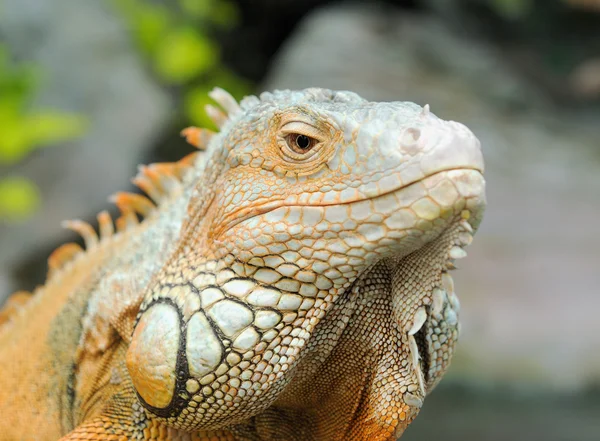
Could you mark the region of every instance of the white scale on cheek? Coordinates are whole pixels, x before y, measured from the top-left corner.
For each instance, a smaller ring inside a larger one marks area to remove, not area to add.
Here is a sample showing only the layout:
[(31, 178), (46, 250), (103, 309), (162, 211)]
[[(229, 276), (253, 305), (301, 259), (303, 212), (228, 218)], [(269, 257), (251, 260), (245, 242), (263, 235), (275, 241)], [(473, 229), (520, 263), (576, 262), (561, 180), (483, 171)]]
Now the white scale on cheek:
[(236, 349), (243, 351), (247, 351), (252, 348), (258, 343), (260, 336), (256, 330), (252, 327), (248, 327), (234, 340), (232, 345)]
[(362, 234), (368, 242), (375, 242), (379, 240), (385, 236), (386, 230), (382, 225), (373, 223), (366, 223), (361, 225), (357, 229), (358, 233)]
[(254, 279), (266, 284), (273, 284), (277, 281), (282, 277), (279, 273), (271, 269), (267, 268), (259, 268), (254, 275)]
[(270, 288), (258, 287), (247, 297), (246, 301), (250, 304), (257, 306), (271, 307), (275, 307), (279, 301), (281, 294), (278, 290), (272, 289)]
[(345, 164), (351, 167), (355, 165), (356, 163), (357, 154), (356, 150), (356, 146), (352, 144), (349, 144), (346, 148), (343, 155), (343, 160)]
[(216, 302), (224, 298), (223, 293), (219, 289), (212, 287), (205, 289), (200, 293), (201, 302), (202, 308), (207, 308)]
[(267, 310), (262, 311), (258, 311), (255, 318), (254, 325), (261, 329), (265, 330), (270, 329), (276, 326), (281, 320), (281, 316), (278, 312)]
[(225, 299), (212, 306), (209, 310), (209, 315), (215, 322), (226, 336), (231, 337), (252, 323), (253, 319), (252, 311), (239, 303)]
[(214, 370), (220, 362), (223, 354), (223, 349), (220, 340), (214, 332), (209, 322), (202, 312), (195, 313), (188, 323), (186, 338), (186, 352), (190, 374), (194, 377), (200, 378)]
[(302, 296), (293, 294), (283, 294), (277, 306), (278, 309), (283, 310), (297, 310), (300, 306), (303, 300)]
[(255, 287), (255, 283), (251, 280), (247, 279), (234, 279), (227, 282), (223, 285), (223, 289), (229, 294), (238, 297), (244, 297)]

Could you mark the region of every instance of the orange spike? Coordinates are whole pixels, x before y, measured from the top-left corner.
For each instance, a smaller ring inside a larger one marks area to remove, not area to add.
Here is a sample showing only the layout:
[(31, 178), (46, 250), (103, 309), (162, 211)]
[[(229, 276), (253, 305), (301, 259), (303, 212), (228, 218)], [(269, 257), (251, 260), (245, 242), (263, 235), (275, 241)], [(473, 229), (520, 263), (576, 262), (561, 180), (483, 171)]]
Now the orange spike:
[(177, 177), (171, 174), (170, 170), (168, 175), (167, 173), (159, 168), (150, 166), (148, 176), (152, 176), (157, 189), (161, 194), (161, 198), (165, 198), (170, 194), (173, 189), (178, 187), (179, 181)]
[(193, 152), (176, 162), (154, 163), (147, 166), (140, 166), (140, 171), (133, 181), (136, 185), (150, 196), (154, 201), (159, 202), (175, 188), (179, 186), (181, 180), (187, 171), (194, 163), (197, 157), (198, 152)]
[(211, 139), (215, 136), (214, 132), (208, 129), (191, 126), (186, 128), (181, 131), (181, 135), (185, 137), (187, 142), (193, 146), (201, 150), (206, 150)]
[(83, 252), (84, 252), (80, 245), (76, 243), (67, 243), (62, 245), (53, 251), (49, 256), (47, 261), (49, 270), (49, 274), (60, 269), (68, 262), (74, 259), (75, 256)]
[(82, 236), (87, 250), (96, 246), (98, 242), (98, 236), (96, 232), (92, 226), (88, 223), (80, 220), (69, 220), (67, 221), (63, 221), (62, 226), (75, 232)]
[(150, 197), (154, 202), (159, 203), (163, 198), (163, 190), (160, 186), (160, 182), (158, 182), (152, 175), (148, 168), (141, 165), (137, 176), (132, 179), (132, 183), (133, 183)]
[(176, 164), (178, 163), (154, 163), (149, 166), (159, 183), (164, 193), (169, 194), (175, 189), (179, 187), (181, 175), (181, 167)]
[(122, 232), (127, 230), (130, 228), (134, 227), (139, 224), (138, 219), (133, 211), (129, 210), (130, 211), (122, 211), (122, 215), (116, 219), (115, 223), (118, 232)]
[(19, 290), (10, 295), (6, 301), (6, 304), (10, 303), (11, 305), (15, 306), (19, 305), (23, 305), (28, 301), (30, 300), (33, 294), (29, 291)]
[(187, 170), (194, 165), (196, 160), (198, 156), (198, 152), (192, 152), (181, 159), (175, 164), (177, 164), (180, 177), (183, 178), (184, 175)]
[(5, 323), (9, 321), (19, 310), (23, 308), (26, 303), (31, 299), (32, 295), (30, 292), (24, 291), (18, 291), (9, 296), (4, 305), (0, 310), (0, 326)]
[(97, 215), (97, 219), (99, 224), (100, 238), (104, 239), (108, 238), (112, 236), (114, 232), (114, 226), (110, 214), (106, 211), (102, 211)]
[(139, 194), (124, 192), (118, 192), (110, 198), (117, 206), (122, 213), (129, 211), (141, 214), (143, 217), (150, 215), (156, 207), (147, 197)]
[(169, 176), (175, 178), (178, 176), (176, 164), (175, 162), (164, 162), (160, 163), (152, 163), (147, 167), (154, 172), (156, 177), (160, 180), (164, 176)]

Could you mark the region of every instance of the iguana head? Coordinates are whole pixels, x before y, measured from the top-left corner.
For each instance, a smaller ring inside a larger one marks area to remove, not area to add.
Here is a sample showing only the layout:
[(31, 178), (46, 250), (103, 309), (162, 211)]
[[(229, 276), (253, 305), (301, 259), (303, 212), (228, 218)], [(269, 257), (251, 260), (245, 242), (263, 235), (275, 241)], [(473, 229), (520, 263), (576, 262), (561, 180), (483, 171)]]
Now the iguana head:
[(280, 91), (244, 98), (239, 107), (220, 90), (214, 95), (229, 113), (188, 182), (191, 187), (188, 218), (182, 229), (177, 250), (149, 288), (140, 311), (126, 362), (142, 405), (169, 425), (190, 430), (216, 428), (245, 420), (273, 403), (294, 377), (299, 361), (310, 354), (315, 341), (326, 339), (331, 348), (339, 336), (319, 334), (336, 303), (359, 289), (359, 280), (384, 259), (401, 268), (405, 260), (424, 268), (422, 273), (409, 273), (403, 285), (388, 294), (395, 326), (402, 337), (397, 345), (398, 359), (406, 360), (399, 372), (405, 382), (405, 394), (396, 398), (407, 411), (417, 407), (446, 369), (457, 334), (457, 302), (447, 271), (452, 259), (462, 257), (484, 210), (483, 162), (479, 142), (465, 126), (437, 118), (426, 108), (407, 102), (376, 103), (367, 101), (352, 93), (310, 88), (303, 91)]

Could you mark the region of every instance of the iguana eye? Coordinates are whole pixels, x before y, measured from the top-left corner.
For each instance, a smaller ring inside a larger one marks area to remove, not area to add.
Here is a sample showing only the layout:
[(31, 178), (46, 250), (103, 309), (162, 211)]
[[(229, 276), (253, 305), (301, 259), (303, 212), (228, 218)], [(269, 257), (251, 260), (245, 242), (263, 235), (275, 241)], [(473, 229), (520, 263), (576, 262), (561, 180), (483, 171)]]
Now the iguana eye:
[(299, 154), (303, 154), (311, 150), (319, 141), (315, 139), (305, 135), (296, 133), (291, 133), (285, 137), (288, 147), (294, 152)]

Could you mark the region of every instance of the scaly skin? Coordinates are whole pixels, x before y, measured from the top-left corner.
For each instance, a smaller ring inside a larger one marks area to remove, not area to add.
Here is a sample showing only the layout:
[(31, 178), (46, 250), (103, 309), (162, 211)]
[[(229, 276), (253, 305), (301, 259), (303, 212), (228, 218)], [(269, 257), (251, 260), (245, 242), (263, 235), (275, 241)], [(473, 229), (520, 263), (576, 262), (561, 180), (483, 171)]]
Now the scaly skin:
[[(322, 440), (388, 441), (401, 436), (447, 368), (458, 336), (458, 303), (449, 271), (461, 257), (481, 219), (485, 203), (483, 165), (479, 143), (470, 131), (458, 123), (444, 121), (413, 103), (370, 103), (350, 92), (309, 89), (298, 92), (282, 91), (244, 99), (240, 105), (218, 88), (211, 95), (227, 113), (212, 107), (206, 109), (222, 130), (217, 134), (191, 127), (185, 133), (189, 141), (207, 151), (173, 165), (155, 165), (142, 169), (135, 182), (158, 203), (156, 207), (141, 196), (121, 194), (114, 198), (124, 215), (117, 221), (118, 233), (105, 213), (100, 215), (100, 240), (86, 223), (72, 222), (66, 225), (83, 234), (88, 250), (83, 252), (71, 244), (56, 251), (50, 259), (50, 279), (30, 298), (22, 293), (0, 316), (0, 438), (10, 440)], [(139, 224), (134, 210), (146, 218)]]

